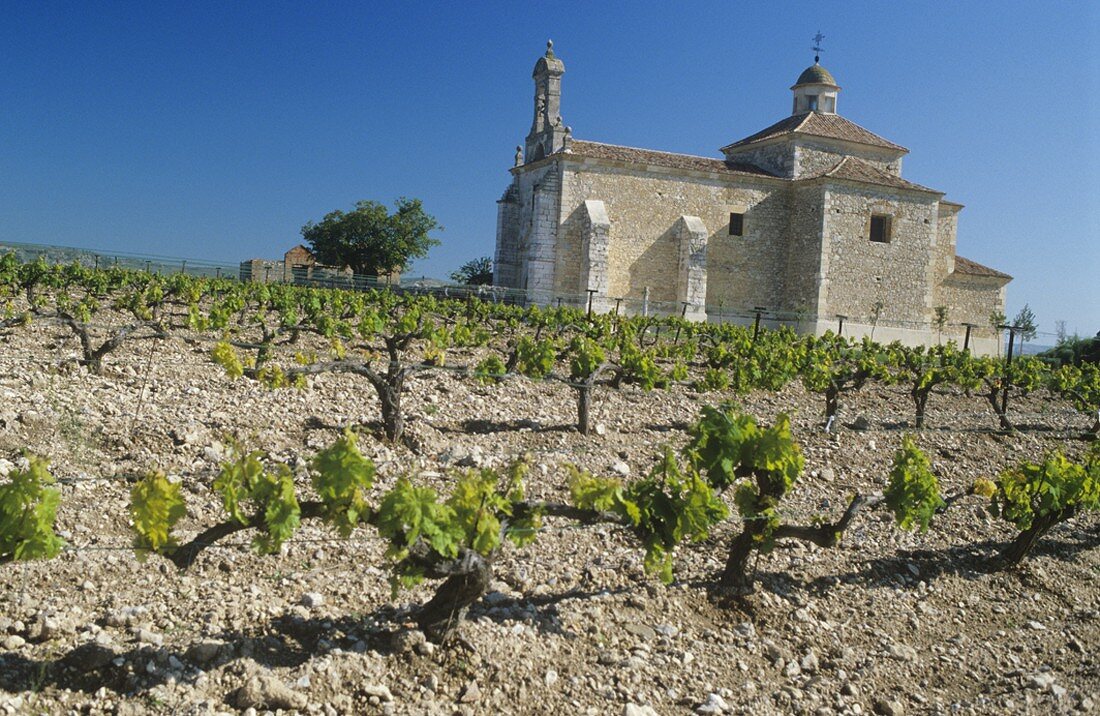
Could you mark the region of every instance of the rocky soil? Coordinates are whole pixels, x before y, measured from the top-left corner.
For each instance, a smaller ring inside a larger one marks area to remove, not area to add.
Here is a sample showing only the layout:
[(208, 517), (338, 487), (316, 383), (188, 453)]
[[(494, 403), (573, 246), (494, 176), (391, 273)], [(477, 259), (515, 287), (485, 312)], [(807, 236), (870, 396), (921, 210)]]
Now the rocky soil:
[[(861, 514), (838, 549), (824, 550), (789, 541), (758, 561), (759, 589), (744, 605), (720, 608), (708, 598), (708, 586), (721, 567), (737, 519), (677, 555), (677, 582), (666, 587), (643, 576), (639, 546), (620, 528), (548, 521), (536, 544), (500, 555), (493, 590), (471, 613), (459, 643), (441, 649), (410, 627), (409, 613), (430, 595), (430, 585), (392, 596), (380, 541), (364, 530), (343, 541), (318, 525), (307, 524), (278, 557), (253, 556), (246, 533), (207, 552), (184, 574), (156, 556), (141, 564), (129, 549), (128, 492), (133, 478), (157, 467), (184, 484), (189, 507), (185, 534), (222, 520), (212, 481), (229, 435), (294, 466), (306, 490), (305, 461), (346, 425), (370, 427), (378, 418), (376, 397), (365, 380), (349, 376), (318, 376), (307, 390), (269, 390), (243, 379), (232, 382), (204, 355), (209, 346), (178, 341), (130, 344), (108, 358), (105, 376), (95, 376), (65, 360), (77, 347), (61, 327), (35, 326), (0, 336), (0, 475), (10, 471), (24, 448), (48, 457), (63, 485), (59, 527), (72, 548), (53, 561), (0, 566), (0, 713), (599, 714), (765, 714), (1066, 713), (1095, 711), (1100, 691), (1100, 518), (1083, 516), (1057, 528), (1019, 570), (990, 571), (989, 560), (1013, 533), (974, 497), (961, 498), (925, 535), (900, 532), (883, 510)], [(568, 386), (517, 379), (486, 387), (454, 370), (415, 377), (406, 403), (415, 450), (364, 436), (360, 446), (379, 465), (381, 489), (404, 473), (445, 490), (449, 471), (532, 455), (531, 497), (564, 501), (567, 462), (604, 474), (642, 475), (666, 443), (678, 446), (700, 407), (729, 395), (599, 388), (593, 405), (598, 434), (586, 437), (572, 429), (576, 398)], [(839, 515), (852, 492), (882, 491), (893, 452), (911, 424), (911, 405), (902, 390), (873, 386), (847, 399), (836, 436), (817, 430), (822, 400), (793, 384), (780, 393), (748, 395), (742, 406), (765, 422), (788, 411), (807, 458), (807, 472), (784, 509), (792, 523)], [(929, 403), (929, 427), (916, 435), (948, 494), (1052, 448), (1079, 455), (1088, 418), (1041, 394), (1013, 403), (1025, 430), (1013, 437), (995, 433), (996, 420), (978, 397), (936, 394)]]

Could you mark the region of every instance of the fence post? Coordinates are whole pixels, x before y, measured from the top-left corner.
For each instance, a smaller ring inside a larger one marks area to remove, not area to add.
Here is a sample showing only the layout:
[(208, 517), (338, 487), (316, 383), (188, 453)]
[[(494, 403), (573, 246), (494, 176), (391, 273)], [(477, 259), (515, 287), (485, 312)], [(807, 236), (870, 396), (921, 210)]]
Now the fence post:
[[(691, 302), (685, 301), (681, 301), (682, 306), (681, 317), (680, 315), (682, 321), (686, 319), (686, 312)], [(674, 340), (674, 343), (678, 344), (682, 326), (682, 323), (677, 325), (677, 329)]]
[(965, 328), (966, 328), (964, 340), (964, 345), (963, 349), (965, 353), (967, 350), (968, 352), (972, 329), (977, 325), (970, 323), (964, 323)]
[(754, 344), (759, 333), (762, 312), (766, 310), (766, 307), (754, 306), (755, 314), (752, 341)]
[(1007, 329), (1010, 335), (1003, 375), (1002, 400), (1001, 408), (1003, 420), (1007, 420), (1007, 403), (1011, 378), (1011, 363), (1013, 356), (1014, 340), (1016, 332), (1020, 328), (1016, 326), (1003, 325), (998, 327), (1003, 330)]
[(650, 288), (646, 286), (643, 291), (642, 306), (642, 316), (644, 317), (648, 316)]

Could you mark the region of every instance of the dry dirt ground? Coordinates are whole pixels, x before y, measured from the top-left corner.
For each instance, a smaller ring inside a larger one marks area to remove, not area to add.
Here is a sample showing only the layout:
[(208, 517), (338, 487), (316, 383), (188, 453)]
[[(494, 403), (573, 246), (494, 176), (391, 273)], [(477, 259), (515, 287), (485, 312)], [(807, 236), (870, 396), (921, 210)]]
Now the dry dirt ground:
[[(128, 345), (109, 358), (103, 377), (65, 363), (76, 343), (59, 327), (33, 326), (0, 337), (0, 473), (9, 472), (23, 448), (48, 457), (62, 485), (59, 527), (71, 548), (55, 560), (0, 566), (0, 713), (52, 713), (573, 714), (1073, 713), (1095, 711), (1100, 695), (1100, 519), (1093, 514), (1062, 525), (1014, 572), (995, 572), (986, 565), (1013, 532), (975, 497), (961, 498), (924, 534), (901, 532), (883, 509), (861, 514), (838, 549), (824, 550), (787, 541), (758, 561), (758, 592), (739, 608), (713, 605), (707, 591), (738, 528), (736, 518), (677, 555), (677, 581), (666, 587), (642, 575), (642, 552), (627, 532), (611, 526), (582, 526), (548, 520), (536, 544), (500, 555), (493, 590), (471, 613), (460, 644), (436, 648), (410, 627), (409, 611), (430, 596), (430, 585), (391, 595), (381, 541), (365, 530), (344, 541), (320, 526), (307, 524), (279, 556), (254, 556), (244, 534), (207, 552), (184, 574), (156, 556), (139, 563), (129, 549), (128, 494), (131, 479), (157, 467), (183, 483), (189, 508), (184, 535), (223, 519), (211, 486), (229, 434), (294, 466), (306, 490), (305, 461), (348, 425), (369, 427), (377, 418), (377, 399), (365, 380), (349, 376), (318, 376), (308, 390), (269, 390), (246, 380), (230, 381), (204, 354), (208, 347), (175, 341)], [(664, 444), (680, 445), (699, 408), (729, 395), (599, 388), (593, 405), (599, 434), (585, 437), (573, 430), (574, 394), (568, 386), (516, 378), (488, 387), (453, 371), (416, 376), (406, 402), (415, 450), (364, 434), (360, 446), (379, 466), (381, 490), (405, 473), (443, 490), (459, 465), (502, 465), (520, 454), (532, 455), (531, 497), (564, 501), (567, 462), (604, 474), (644, 475)], [(792, 523), (839, 515), (853, 491), (881, 492), (893, 453), (911, 421), (909, 401), (900, 389), (873, 386), (847, 399), (835, 437), (816, 429), (822, 401), (794, 384), (777, 394), (753, 394), (740, 402), (764, 422), (788, 411), (807, 459), (807, 471), (784, 508)], [(933, 395), (928, 428), (916, 435), (948, 494), (1054, 448), (1079, 455), (1084, 444), (1074, 438), (1089, 420), (1038, 394), (1013, 403), (1026, 429), (1014, 437), (995, 433), (996, 420), (978, 397)], [(851, 429), (861, 415), (869, 429)]]

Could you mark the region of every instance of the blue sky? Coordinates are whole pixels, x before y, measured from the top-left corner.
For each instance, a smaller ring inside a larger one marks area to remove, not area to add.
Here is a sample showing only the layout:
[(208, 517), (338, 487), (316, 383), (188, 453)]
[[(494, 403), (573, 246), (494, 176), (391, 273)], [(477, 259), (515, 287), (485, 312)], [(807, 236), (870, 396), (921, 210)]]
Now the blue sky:
[(559, 2), (552, 3), (158, 3), (5, 3), (0, 45), (0, 239), (228, 261), (276, 256), (299, 241), (302, 224), (367, 197), (389, 204), (398, 196), (419, 197), (444, 226), (441, 245), (411, 271), (441, 277), (468, 259), (493, 253), (496, 208), (515, 149), (531, 125), (532, 67), (549, 36), (566, 65), (561, 114), (579, 138), (717, 157), (719, 148), (789, 114), (791, 83), (812, 60), (811, 38), (818, 29), (826, 36), (822, 61), (842, 85), (839, 113), (911, 150), (903, 174), (966, 205), (959, 222), (959, 254), (1010, 273), (1009, 315), (1029, 301), (1045, 332), (1064, 319), (1070, 332), (1096, 333), (1100, 322), (1100, 3), (987, 3)]

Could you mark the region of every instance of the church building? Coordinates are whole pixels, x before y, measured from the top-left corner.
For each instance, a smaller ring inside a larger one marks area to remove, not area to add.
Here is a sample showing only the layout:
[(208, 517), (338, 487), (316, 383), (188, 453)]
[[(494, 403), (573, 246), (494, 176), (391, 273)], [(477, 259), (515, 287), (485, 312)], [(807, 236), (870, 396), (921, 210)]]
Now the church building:
[(563, 65), (550, 44), (534, 68), (534, 120), (524, 146), (517, 148), (511, 183), (499, 202), (493, 283), (526, 291), (530, 299), (636, 313), (675, 313), (699, 320), (749, 320), (761, 308), (766, 321), (814, 334), (840, 330), (846, 335), (872, 335), (876, 340), (923, 344), (969, 335), (971, 351), (996, 352), (1000, 336), (990, 323), (990, 315), (1002, 311), (1008, 275), (956, 255), (956, 225), (962, 205), (944, 199), (944, 193), (903, 179), (902, 161), (908, 150), (838, 115), (839, 85), (817, 59), (794, 81), (790, 116), (721, 148), (722, 158), (709, 158), (574, 139), (560, 114)]

